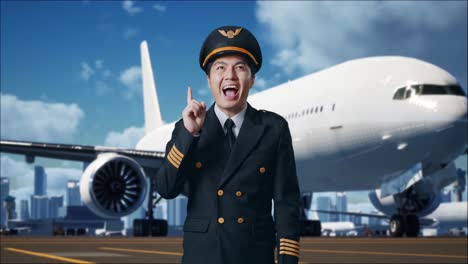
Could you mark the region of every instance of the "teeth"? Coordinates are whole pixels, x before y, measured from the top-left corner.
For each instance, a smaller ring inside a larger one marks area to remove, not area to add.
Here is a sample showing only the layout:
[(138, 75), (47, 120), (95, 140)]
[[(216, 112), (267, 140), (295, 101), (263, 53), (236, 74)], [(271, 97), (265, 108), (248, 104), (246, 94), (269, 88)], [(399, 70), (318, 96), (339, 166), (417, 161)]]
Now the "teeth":
[(236, 89), (237, 91), (237, 87), (235, 86), (226, 86), (222, 89), (224, 90), (232, 88), (232, 89)]

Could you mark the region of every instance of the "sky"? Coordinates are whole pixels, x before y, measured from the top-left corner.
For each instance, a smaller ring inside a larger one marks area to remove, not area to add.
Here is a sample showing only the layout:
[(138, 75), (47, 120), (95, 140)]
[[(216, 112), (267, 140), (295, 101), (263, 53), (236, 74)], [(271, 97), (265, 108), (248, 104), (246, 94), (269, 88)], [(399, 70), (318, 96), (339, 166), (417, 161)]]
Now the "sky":
[[(1, 90), (1, 138), (87, 145), (101, 145), (132, 148), (143, 134), (143, 107), (141, 87), (139, 46), (142, 40), (148, 40), (163, 120), (169, 122), (179, 119), (185, 105), (187, 85), (193, 87), (195, 99), (212, 103), (211, 97), (205, 76), (198, 64), (199, 51), (204, 39), (214, 28), (225, 25), (235, 25), (249, 29), (257, 38), (261, 45), (264, 61), (252, 93), (259, 91), (348, 60), (369, 56), (396, 55), (413, 57), (430, 62), (446, 70), (455, 77), (466, 91), (467, 85), (467, 1), (357, 1), (287, 1), (231, 2), (201, 1), (1, 1)], [(1, 176), (11, 176), (13, 195), (23, 200), (32, 192), (33, 170), (20, 156), (1, 154)], [(49, 194), (62, 194), (66, 180), (81, 177), (81, 163), (36, 159), (36, 164), (47, 166)], [(357, 196), (350, 201), (363, 204), (366, 200)]]

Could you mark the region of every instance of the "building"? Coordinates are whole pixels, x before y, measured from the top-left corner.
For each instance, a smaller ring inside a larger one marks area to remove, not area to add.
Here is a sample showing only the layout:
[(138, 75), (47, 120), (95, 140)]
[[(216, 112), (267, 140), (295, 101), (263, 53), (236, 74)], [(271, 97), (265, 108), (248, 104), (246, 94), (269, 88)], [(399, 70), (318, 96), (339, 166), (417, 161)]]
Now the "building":
[(6, 210), (7, 219), (10, 220), (16, 219), (17, 218), (16, 209), (16, 204), (15, 200), (16, 198), (10, 195), (8, 195), (4, 200), (4, 206)]
[(21, 200), (20, 203), (20, 216), (21, 220), (28, 220), (30, 218), (29, 209), (29, 205), (28, 200)]
[[(358, 215), (353, 215), (350, 217), (350, 221), (354, 223), (356, 227), (357, 226), (361, 226), (362, 224), (362, 217)], [(363, 212), (359, 210), (357, 213), (361, 213)]]
[(183, 226), (184, 224), (187, 213), (187, 210), (188, 198), (184, 196), (180, 195), (174, 199), (175, 201), (175, 220), (174, 222), (175, 226)]
[(0, 180), (0, 228), (6, 227), (7, 223), (7, 215), (4, 203), (5, 198), (9, 195), (9, 191), (10, 185), (9, 178), (5, 177), (1, 177)]
[(47, 195), (47, 176), (43, 167), (41, 166), (35, 166), (35, 170), (34, 187), (34, 195), (39, 196), (43, 196)]
[[(340, 192), (336, 194), (336, 207), (337, 211), (343, 212), (347, 212), (348, 211), (347, 200), (347, 196), (345, 192)], [(339, 221), (345, 222), (343, 221), (349, 221), (349, 219), (348, 215), (346, 215), (342, 214), (344, 215), (339, 215)]]
[[(382, 225), (382, 220), (380, 218), (374, 217), (369, 217), (368, 224), (370, 226), (377, 226)], [(374, 210), (370, 212), (372, 213), (370, 214), (378, 215), (380, 211)]]
[(154, 218), (157, 219), (166, 219), (167, 221), (167, 203), (165, 202), (163, 203), (158, 203), (154, 211)]
[(75, 180), (69, 180), (67, 183), (67, 205), (70, 206), (81, 206), (82, 204), (80, 193), (80, 182)]
[(64, 200), (62, 195), (58, 196), (54, 196), (50, 197), (49, 202), (49, 218), (58, 218), (59, 214), (59, 208), (63, 207), (63, 200)]
[(50, 213), (49, 208), (49, 199), (47, 196), (43, 195), (32, 195), (31, 198), (31, 219), (44, 219), (49, 218)]
[(176, 212), (176, 203), (175, 199), (169, 199), (171, 200), (167, 200), (167, 217), (168, 225), (171, 226), (175, 226)]
[(9, 221), (10, 228), (19, 228), (29, 230), (25, 235), (36, 236), (50, 236), (55, 234), (68, 236), (85, 235), (94, 235), (96, 230), (111, 227), (121, 230), (123, 227), (123, 222), (119, 219), (108, 219), (99, 217), (92, 212), (85, 206), (66, 206), (66, 217), (62, 219), (40, 219), (18, 220), (13, 220)]
[[(326, 196), (319, 196), (321, 197), (317, 197), (317, 210), (321, 210), (330, 211), (332, 208), (332, 201), (330, 197)], [(329, 222), (330, 220), (330, 214), (326, 213), (318, 213), (318, 215), (319, 219), (323, 222)]]

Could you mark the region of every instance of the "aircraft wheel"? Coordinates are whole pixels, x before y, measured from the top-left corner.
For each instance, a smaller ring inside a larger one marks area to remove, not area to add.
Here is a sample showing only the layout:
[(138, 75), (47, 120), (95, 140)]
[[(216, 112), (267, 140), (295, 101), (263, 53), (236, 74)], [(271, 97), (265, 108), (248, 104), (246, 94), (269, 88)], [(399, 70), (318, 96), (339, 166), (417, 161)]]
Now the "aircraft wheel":
[(313, 230), (311, 235), (315, 237), (320, 237), (321, 235), (321, 221), (319, 220), (312, 220), (312, 230)]
[(409, 237), (417, 237), (419, 234), (420, 229), (420, 225), (418, 217), (415, 215), (409, 215), (407, 216), (406, 217), (406, 224), (405, 228), (406, 230), (406, 236)]
[(167, 236), (168, 232), (168, 226), (167, 221), (160, 219), (153, 219), (151, 223), (151, 236)]
[(149, 236), (149, 221), (145, 219), (134, 219), (133, 226), (134, 236), (139, 237), (145, 237)]
[(405, 230), (404, 231), (405, 227), (404, 219), (402, 215), (393, 215), (391, 218), (389, 225), (389, 227), (390, 235), (393, 237), (402, 237)]

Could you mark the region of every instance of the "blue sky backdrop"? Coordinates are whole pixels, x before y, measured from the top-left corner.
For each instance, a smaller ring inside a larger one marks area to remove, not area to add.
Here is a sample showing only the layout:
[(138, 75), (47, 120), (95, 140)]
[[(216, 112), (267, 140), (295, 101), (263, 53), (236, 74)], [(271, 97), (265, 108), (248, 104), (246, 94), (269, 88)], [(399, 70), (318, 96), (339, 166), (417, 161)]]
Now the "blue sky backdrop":
[[(267, 1), (253, 2), (103, 1), (1, 1), (1, 138), (94, 145), (110, 145), (131, 148), (143, 134), (143, 111), (141, 85), (139, 44), (143, 40), (148, 40), (163, 119), (168, 122), (178, 119), (185, 103), (187, 85), (193, 86), (195, 99), (212, 102), (205, 77), (198, 64), (199, 50), (204, 39), (211, 30), (221, 25), (236, 25), (247, 28), (257, 36), (262, 48), (264, 60), (263, 67), (258, 74), (254, 92), (291, 80), (347, 60), (369, 56), (398, 55), (414, 57), (437, 65), (455, 76), (466, 91), (467, 84), (467, 1), (390, 1), (386, 2), (360, 1), (305, 1), (295, 2)], [(20, 175), (13, 179), (13, 189), (23, 194), (31, 190), (32, 186), (24, 186), (22, 182), (32, 182), (32, 168), (16, 156), (1, 154), (1, 176)], [(60, 193), (67, 178), (80, 178), (79, 164), (68, 162), (54, 162), (38, 159), (38, 163), (49, 165), (49, 191)]]

